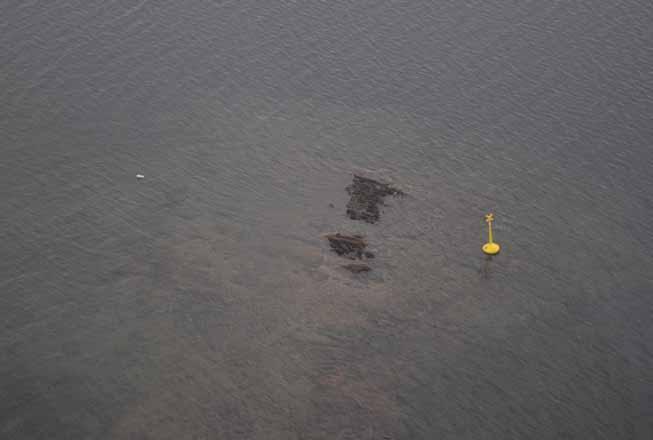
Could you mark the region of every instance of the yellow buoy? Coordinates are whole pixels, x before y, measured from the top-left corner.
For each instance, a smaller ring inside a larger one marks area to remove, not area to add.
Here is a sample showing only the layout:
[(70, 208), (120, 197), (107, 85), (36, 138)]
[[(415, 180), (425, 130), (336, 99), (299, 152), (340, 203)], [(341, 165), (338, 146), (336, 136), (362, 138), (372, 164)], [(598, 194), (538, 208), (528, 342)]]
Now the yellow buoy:
[(492, 213), (485, 215), (485, 221), (488, 223), (489, 239), (487, 243), (483, 245), (482, 249), (485, 254), (490, 255), (497, 255), (500, 251), (500, 244), (493, 242), (492, 223), (494, 220), (493, 214)]

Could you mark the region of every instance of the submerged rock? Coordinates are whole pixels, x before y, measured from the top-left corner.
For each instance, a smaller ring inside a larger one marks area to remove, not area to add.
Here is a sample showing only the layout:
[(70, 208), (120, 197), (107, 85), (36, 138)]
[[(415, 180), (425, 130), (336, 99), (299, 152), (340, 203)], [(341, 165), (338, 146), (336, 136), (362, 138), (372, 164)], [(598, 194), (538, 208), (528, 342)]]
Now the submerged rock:
[(376, 223), (380, 217), (380, 211), (378, 205), (382, 205), (384, 197), (391, 195), (403, 195), (403, 192), (386, 184), (367, 178), (356, 175), (354, 175), (353, 183), (346, 188), (347, 192), (351, 196), (347, 206), (347, 215), (354, 220), (362, 220), (368, 223)]
[(343, 265), (342, 267), (350, 271), (350, 272), (358, 274), (359, 273), (367, 272), (371, 271), (371, 269), (368, 265), (359, 263), (352, 263), (354, 264)]
[(375, 256), (370, 252), (365, 250), (367, 243), (361, 235), (356, 235), (348, 236), (338, 233), (326, 235), (326, 236), (333, 251), (340, 256), (341, 256), (351, 259), (373, 258)]
[[(384, 197), (391, 195), (403, 195), (403, 192), (385, 183), (379, 182), (372, 179), (354, 175), (353, 183), (345, 188), (350, 196), (346, 213), (351, 219), (374, 223), (378, 221), (380, 217), (379, 205), (383, 205)], [(366, 250), (367, 243), (361, 235), (345, 235), (337, 233), (324, 236), (328, 239), (332, 250), (339, 256), (353, 260), (373, 259), (376, 255)], [(355, 274), (371, 271), (371, 267), (362, 263), (353, 263), (341, 266)]]

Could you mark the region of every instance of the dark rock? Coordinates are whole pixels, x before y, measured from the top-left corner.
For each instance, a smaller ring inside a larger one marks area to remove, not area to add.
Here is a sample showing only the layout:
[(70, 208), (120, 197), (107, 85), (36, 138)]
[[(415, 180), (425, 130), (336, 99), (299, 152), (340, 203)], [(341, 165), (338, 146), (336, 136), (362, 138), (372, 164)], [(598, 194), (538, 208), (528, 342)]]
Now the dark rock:
[(375, 255), (371, 252), (368, 251), (364, 252), (365, 259), (366, 258), (371, 259), (375, 258)]
[(350, 271), (350, 272), (358, 274), (359, 273), (367, 272), (371, 271), (371, 269), (368, 265), (359, 263), (355, 263), (353, 264), (343, 265), (342, 267)]
[(326, 236), (333, 251), (340, 256), (352, 259), (362, 259), (367, 245), (366, 241), (359, 235), (346, 236), (338, 233), (336, 234), (330, 234)]
[(376, 223), (380, 217), (380, 211), (378, 205), (383, 205), (383, 198), (390, 195), (403, 195), (403, 192), (386, 184), (367, 178), (355, 175), (353, 183), (346, 188), (347, 192), (351, 196), (347, 206), (347, 215), (354, 220), (362, 220), (369, 223)]

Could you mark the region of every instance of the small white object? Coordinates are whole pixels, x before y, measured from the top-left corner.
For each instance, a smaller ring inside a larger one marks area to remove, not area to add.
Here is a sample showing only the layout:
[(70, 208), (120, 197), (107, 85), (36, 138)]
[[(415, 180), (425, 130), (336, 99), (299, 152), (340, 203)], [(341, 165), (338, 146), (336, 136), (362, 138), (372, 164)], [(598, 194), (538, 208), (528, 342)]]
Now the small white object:
[(141, 174), (137, 174), (136, 177), (138, 179), (143, 179), (145, 176)]

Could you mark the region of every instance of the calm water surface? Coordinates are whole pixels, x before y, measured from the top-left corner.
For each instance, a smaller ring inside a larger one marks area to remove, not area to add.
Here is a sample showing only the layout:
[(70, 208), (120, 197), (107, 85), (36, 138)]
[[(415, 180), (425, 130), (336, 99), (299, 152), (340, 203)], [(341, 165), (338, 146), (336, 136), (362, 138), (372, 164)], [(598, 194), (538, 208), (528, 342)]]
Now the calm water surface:
[[(2, 1), (0, 7), (0, 438), (18, 439), (653, 439), (653, 33), (653, 4), (646, 0), (602, 0), (567, 2), (492, 0), (173, 1), (113, 0)], [(407, 198), (388, 199), (380, 223), (371, 226), (345, 217), (346, 188), (355, 172), (390, 182), (407, 192)], [(364, 233), (376, 255), (370, 275), (355, 276), (339, 268), (343, 261), (327, 250), (324, 233)], [(484, 239), (483, 214), (494, 210), (502, 255), (486, 262), (479, 251)]]

